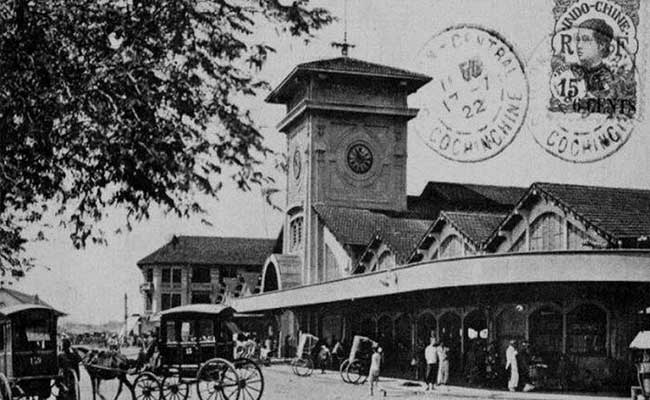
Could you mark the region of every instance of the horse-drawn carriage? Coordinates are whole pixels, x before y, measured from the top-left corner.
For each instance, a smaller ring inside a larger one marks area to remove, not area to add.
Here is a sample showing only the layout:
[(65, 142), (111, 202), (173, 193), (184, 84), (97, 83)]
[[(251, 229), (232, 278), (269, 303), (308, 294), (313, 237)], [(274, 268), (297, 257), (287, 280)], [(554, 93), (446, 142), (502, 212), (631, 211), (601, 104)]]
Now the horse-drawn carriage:
[(59, 364), (59, 357), (57, 353), (57, 320), (63, 313), (43, 305), (24, 304), (0, 308), (0, 367), (0, 400), (10, 400), (14, 398), (33, 398), (44, 399), (52, 397), (59, 399), (76, 400), (80, 399), (79, 390), (78, 375), (74, 370)]
[(366, 381), (369, 371), (372, 353), (374, 347), (378, 346), (378, 343), (373, 340), (366, 337), (357, 335), (358, 336), (354, 336), (353, 342), (349, 357), (342, 362), (339, 368), (340, 375), (344, 382), (355, 384), (362, 384)]
[(134, 392), (137, 400), (156, 400), (160, 399), (183, 400), (188, 397), (191, 385), (195, 385), (199, 400), (257, 400), (261, 398), (264, 387), (264, 379), (261, 371), (257, 364), (246, 358), (234, 358), (234, 344), (233, 335), (240, 332), (232, 320), (235, 311), (231, 308), (219, 305), (201, 304), (195, 304), (169, 309), (161, 313), (161, 332), (158, 345), (160, 354), (160, 360), (153, 370), (142, 372), (134, 381)]
[(293, 359), (291, 365), (293, 373), (299, 376), (305, 377), (310, 375), (313, 371), (314, 365), (313, 356), (315, 348), (319, 341), (319, 338), (309, 333), (300, 333), (298, 348), (296, 352), (296, 358)]

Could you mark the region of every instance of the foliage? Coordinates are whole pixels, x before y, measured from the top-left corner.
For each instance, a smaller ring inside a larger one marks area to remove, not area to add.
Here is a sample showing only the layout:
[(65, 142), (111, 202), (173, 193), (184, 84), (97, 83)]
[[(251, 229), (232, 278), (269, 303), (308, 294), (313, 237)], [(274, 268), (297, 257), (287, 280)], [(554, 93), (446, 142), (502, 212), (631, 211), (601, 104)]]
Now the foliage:
[(248, 111), (241, 107), (241, 99), (266, 89), (268, 85), (255, 76), (273, 49), (255, 36), (261, 24), (273, 24), (279, 31), (308, 40), (314, 32), (333, 21), (328, 11), (310, 6), (306, 0), (297, 1), (285, 8), (275, 0), (12, 0), (0, 0), (0, 267), (3, 273), (30, 265), (23, 252), (30, 228), (43, 225), (43, 217), (51, 208), (77, 248), (85, 246), (88, 241), (105, 242), (105, 235), (97, 226), (110, 207), (127, 210), (126, 227), (147, 217), (151, 206), (156, 204), (182, 217), (204, 212), (196, 194), (216, 196), (225, 178), (231, 177), (243, 191), (268, 180), (261, 168), (262, 159), (270, 153)]

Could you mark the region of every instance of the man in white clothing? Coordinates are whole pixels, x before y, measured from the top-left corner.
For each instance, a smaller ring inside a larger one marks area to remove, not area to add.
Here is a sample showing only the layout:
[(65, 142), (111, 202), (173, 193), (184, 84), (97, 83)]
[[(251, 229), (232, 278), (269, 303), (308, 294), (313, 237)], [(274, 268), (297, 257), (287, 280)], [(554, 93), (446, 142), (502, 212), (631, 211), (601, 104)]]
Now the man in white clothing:
[(519, 377), (518, 367), (517, 362), (517, 358), (516, 341), (514, 340), (510, 340), (509, 345), (506, 351), (506, 370), (510, 369), (510, 377), (508, 383), (508, 387), (509, 391), (515, 391), (518, 385)]
[(430, 343), (425, 349), (426, 370), (425, 381), (427, 385), (427, 390), (433, 390), (437, 375), (438, 371), (438, 366), (437, 368), (438, 360), (436, 341), (436, 338), (432, 336), (430, 339)]

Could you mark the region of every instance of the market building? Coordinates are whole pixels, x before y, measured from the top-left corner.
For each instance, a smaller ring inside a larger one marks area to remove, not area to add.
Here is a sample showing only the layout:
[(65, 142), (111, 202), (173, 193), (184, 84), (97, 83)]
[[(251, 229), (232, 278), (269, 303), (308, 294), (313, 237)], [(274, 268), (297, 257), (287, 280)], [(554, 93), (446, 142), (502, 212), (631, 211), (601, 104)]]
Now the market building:
[(232, 298), (257, 293), (260, 288), (262, 266), (265, 260), (276, 247), (276, 240), (251, 238), (193, 236), (174, 236), (170, 242), (140, 260), (137, 264), (143, 274), (144, 280), (140, 287), (144, 302), (145, 316), (152, 316), (168, 308), (195, 303), (220, 303)]
[(468, 363), (479, 344), (490, 343), (502, 357), (509, 339), (529, 341), (533, 350), (550, 368), (549, 387), (594, 390), (624, 388), (635, 375), (628, 345), (638, 330), (649, 327), (647, 315), (650, 303), (650, 253), (646, 250), (650, 233), (650, 191), (535, 182), (528, 187), (505, 187), (431, 181), (418, 197), (406, 195), (407, 123), (419, 110), (408, 107), (407, 97), (431, 80), (425, 75), (345, 57), (299, 64), (267, 98), (268, 102), (286, 105), (287, 112), (278, 129), (287, 135), (287, 152), (290, 158), (281, 252), (270, 254), (264, 263), (260, 293), (237, 299), (233, 305), (240, 312), (266, 313), (277, 334), (278, 352), (282, 355), (302, 330), (329, 340), (344, 339), (348, 344), (355, 333), (372, 337), (385, 348), (387, 372), (409, 371), (410, 360), (420, 355), (423, 345), (432, 333), (451, 347), (451, 368), (456, 377), (468, 377)]

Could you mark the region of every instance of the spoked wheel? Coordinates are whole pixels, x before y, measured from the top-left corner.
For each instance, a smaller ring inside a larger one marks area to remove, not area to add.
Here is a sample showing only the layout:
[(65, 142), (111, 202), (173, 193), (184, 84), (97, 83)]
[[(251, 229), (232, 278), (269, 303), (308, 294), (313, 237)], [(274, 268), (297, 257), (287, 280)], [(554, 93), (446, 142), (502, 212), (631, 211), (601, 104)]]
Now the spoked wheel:
[(162, 395), (161, 399), (168, 400), (184, 400), (188, 398), (189, 392), (189, 385), (181, 380), (179, 376), (173, 375), (163, 377), (161, 385), (161, 389)]
[(134, 382), (133, 387), (134, 400), (159, 400), (161, 396), (161, 387), (159, 382), (155, 375), (150, 372), (144, 372), (139, 374)]
[(237, 400), (240, 392), (239, 385), (239, 378), (234, 365), (224, 359), (216, 358), (208, 361), (202, 365), (197, 374), (197, 392), (200, 400)]
[(12, 400), (12, 394), (8, 379), (7, 378), (4, 374), (0, 373), (0, 400)]
[(233, 363), (239, 377), (239, 386), (240, 390), (239, 395), (239, 400), (259, 400), (262, 396), (264, 388), (264, 380), (262, 372), (258, 365), (250, 359), (244, 358), (238, 358)]
[(363, 370), (360, 362), (355, 360), (347, 366), (346, 372), (347, 378), (349, 383), (356, 384), (362, 384), (366, 382), (367, 376)]
[(60, 372), (60, 379), (54, 382), (51, 389), (51, 396), (58, 400), (80, 400), (80, 393), (79, 380), (76, 371), (69, 369), (65, 369)]
[(350, 383), (347, 377), (347, 368), (349, 364), (349, 359), (345, 359), (341, 364), (339, 370), (340, 375), (342, 379), (345, 383)]

